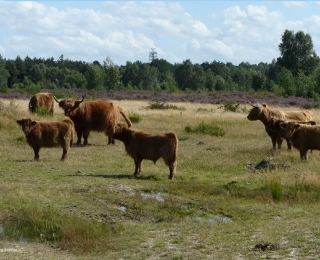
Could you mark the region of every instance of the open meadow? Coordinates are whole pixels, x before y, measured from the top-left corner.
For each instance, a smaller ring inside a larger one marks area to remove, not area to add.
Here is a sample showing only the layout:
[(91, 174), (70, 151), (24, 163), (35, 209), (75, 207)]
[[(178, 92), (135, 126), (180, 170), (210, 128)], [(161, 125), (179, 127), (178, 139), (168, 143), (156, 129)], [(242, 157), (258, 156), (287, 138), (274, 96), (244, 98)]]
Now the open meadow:
[[(241, 104), (238, 112), (233, 112), (220, 105), (193, 103), (171, 103), (170, 109), (150, 109), (148, 101), (114, 100), (131, 118), (139, 118), (133, 122), (132, 129), (153, 133), (176, 132), (179, 141), (177, 173), (172, 180), (168, 180), (169, 170), (161, 159), (155, 164), (151, 161), (142, 161), (142, 174), (134, 179), (134, 162), (125, 152), (123, 143), (117, 140), (115, 145), (107, 145), (108, 138), (102, 133), (90, 132), (89, 146), (71, 146), (67, 160), (61, 163), (62, 148), (44, 148), (40, 150), (40, 161), (33, 161), (33, 150), (27, 144), (23, 133), (16, 120), (25, 117), (43, 121), (59, 121), (66, 118), (56, 104), (54, 116), (31, 115), (28, 111), (28, 100), (2, 99), (0, 103), (0, 200), (0, 259), (223, 259), (320, 259), (320, 220), (319, 216), (320, 182), (320, 151), (314, 151), (307, 162), (301, 162), (298, 150), (287, 151), (285, 140), (280, 151), (273, 152), (270, 137), (266, 134), (263, 124), (259, 121), (250, 122), (246, 117), (250, 109), (249, 105)], [(320, 109), (313, 109), (316, 123), (320, 122)], [(286, 107), (282, 110), (300, 110), (300, 107)], [(214, 129), (206, 133), (202, 130)]]

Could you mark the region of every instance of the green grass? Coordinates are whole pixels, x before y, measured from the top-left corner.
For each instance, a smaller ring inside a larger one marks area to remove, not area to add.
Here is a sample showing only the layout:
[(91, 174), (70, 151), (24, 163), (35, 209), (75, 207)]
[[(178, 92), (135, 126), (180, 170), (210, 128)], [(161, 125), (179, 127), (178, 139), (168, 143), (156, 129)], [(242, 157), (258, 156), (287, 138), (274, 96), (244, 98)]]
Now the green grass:
[(163, 110), (172, 109), (181, 110), (185, 110), (185, 107), (183, 106), (179, 106), (171, 104), (169, 104), (165, 102), (157, 101), (152, 101), (154, 102), (150, 102), (148, 106), (145, 107), (148, 109), (159, 109)]
[[(229, 111), (221, 114), (216, 106), (205, 106), (211, 114), (196, 110), (197, 104), (181, 104), (186, 110), (166, 110), (156, 111), (140, 107), (135, 109), (142, 119), (134, 129), (152, 133), (176, 132), (179, 138), (178, 162), (177, 173), (172, 180), (168, 180), (169, 168), (160, 160), (155, 164), (150, 161), (143, 161), (141, 175), (133, 178), (134, 162), (126, 153), (123, 144), (117, 140), (115, 145), (107, 145), (107, 137), (102, 133), (90, 132), (88, 147), (72, 146), (66, 162), (60, 162), (62, 148), (44, 148), (40, 150), (40, 162), (33, 161), (33, 151), (27, 144), (23, 133), (15, 121), (23, 116), (30, 116), (26, 105), (17, 106), (17, 100), (6, 103), (0, 102), (1, 116), (0, 121), (0, 201), (1, 246), (7, 241), (21, 245), (27, 250), (30, 243), (37, 243), (45, 249), (46, 245), (63, 250), (51, 252), (47, 257), (59, 259), (244, 259), (274, 258), (283, 259), (292, 258), (301, 259), (318, 257), (320, 225), (317, 217), (320, 198), (319, 151), (314, 151), (307, 162), (300, 162), (299, 153), (295, 150), (289, 152), (285, 149), (275, 152), (261, 122), (249, 122), (243, 114)], [(280, 250), (259, 252), (251, 250), (257, 243), (280, 243)], [(248, 166), (257, 164), (267, 157), (276, 165), (285, 165), (289, 167), (273, 167), (258, 170)], [(35, 120), (56, 121), (65, 118), (62, 113), (55, 112), (53, 117), (31, 115)], [(219, 126), (225, 135), (207, 134), (212, 126)], [(197, 131), (185, 131), (186, 124)], [(126, 105), (122, 102), (121, 107), (128, 112)], [(37, 258), (36, 254), (29, 258)], [(225, 218), (232, 221), (224, 222)], [(217, 216), (217, 222), (212, 221)]]
[(209, 134), (207, 135), (218, 136), (224, 136), (225, 134), (225, 133), (224, 129), (212, 123), (208, 123), (202, 122), (196, 126), (192, 127), (193, 126), (188, 125), (185, 127), (185, 131), (188, 133)]

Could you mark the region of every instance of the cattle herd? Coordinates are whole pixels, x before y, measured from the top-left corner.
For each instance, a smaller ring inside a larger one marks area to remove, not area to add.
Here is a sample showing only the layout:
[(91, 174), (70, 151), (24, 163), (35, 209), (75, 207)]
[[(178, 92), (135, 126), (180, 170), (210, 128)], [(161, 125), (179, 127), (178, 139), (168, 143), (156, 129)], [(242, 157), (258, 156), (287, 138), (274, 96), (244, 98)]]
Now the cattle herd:
[[(68, 117), (60, 122), (45, 122), (35, 121), (29, 118), (23, 118), (17, 121), (25, 135), (28, 143), (32, 148), (34, 152), (34, 159), (39, 161), (39, 152), (42, 147), (52, 147), (61, 146), (63, 150), (61, 161), (64, 161), (67, 157), (68, 152), (74, 141), (74, 130), (77, 135), (77, 145), (81, 145), (81, 138), (83, 138), (83, 146), (87, 145), (90, 131), (104, 132), (108, 139), (108, 144), (114, 144), (116, 140), (120, 140), (124, 144), (126, 152), (134, 161), (135, 165), (134, 176), (141, 174), (141, 163), (143, 159), (150, 160), (156, 163), (161, 157), (169, 169), (169, 179), (173, 178), (176, 171), (177, 163), (178, 141), (177, 135), (172, 132), (161, 134), (151, 134), (130, 129), (132, 125), (129, 118), (119, 106), (107, 101), (99, 100), (84, 102), (85, 94), (81, 100), (65, 99), (60, 101), (53, 95), (49, 93), (39, 93), (31, 97), (29, 104), (29, 112), (36, 113), (37, 109), (43, 107), (53, 114), (55, 101)], [(266, 132), (270, 136), (273, 150), (281, 148), (283, 140), (286, 140), (288, 149), (292, 151), (292, 146), (299, 150), (301, 160), (307, 160), (307, 154), (308, 150), (320, 150), (320, 126), (316, 125), (312, 111), (282, 111), (268, 108), (266, 104), (255, 104), (249, 103), (252, 107), (247, 117), (248, 120), (253, 121), (260, 120), (264, 125)], [(120, 114), (126, 122), (127, 123), (120, 123)]]
[[(77, 135), (77, 145), (81, 145), (81, 138), (83, 138), (83, 146), (87, 145), (90, 131), (104, 132), (108, 139), (108, 144), (114, 144), (116, 139), (123, 142), (127, 153), (131, 156), (135, 164), (134, 176), (141, 174), (141, 163), (143, 159), (152, 160), (155, 164), (158, 159), (162, 158), (169, 169), (169, 179), (172, 179), (176, 171), (177, 163), (178, 139), (175, 133), (172, 132), (163, 134), (151, 134), (131, 129), (132, 124), (129, 118), (124, 112), (121, 107), (115, 105), (111, 102), (99, 100), (84, 102), (85, 94), (81, 100), (65, 99), (59, 101), (55, 96), (50, 93), (39, 93), (31, 97), (29, 104), (29, 111), (34, 114), (40, 108), (45, 108), (53, 115), (55, 102), (57, 102), (67, 118), (59, 122), (45, 122), (35, 121), (29, 118), (22, 118), (17, 121), (25, 135), (28, 143), (32, 148), (34, 152), (34, 159), (39, 161), (39, 152), (42, 147), (52, 147), (61, 146), (63, 150), (61, 161), (65, 160), (74, 140), (74, 130)], [(120, 115), (125, 119), (126, 123), (120, 123)]]
[(316, 125), (312, 111), (282, 111), (268, 108), (266, 104), (251, 104), (252, 108), (247, 117), (248, 120), (253, 121), (260, 120), (264, 125), (267, 133), (271, 138), (273, 149), (276, 150), (278, 144), (278, 149), (280, 149), (284, 138), (287, 142), (288, 150), (292, 150), (292, 146), (299, 150), (301, 160), (307, 160), (307, 154), (308, 150), (320, 150), (320, 126)]

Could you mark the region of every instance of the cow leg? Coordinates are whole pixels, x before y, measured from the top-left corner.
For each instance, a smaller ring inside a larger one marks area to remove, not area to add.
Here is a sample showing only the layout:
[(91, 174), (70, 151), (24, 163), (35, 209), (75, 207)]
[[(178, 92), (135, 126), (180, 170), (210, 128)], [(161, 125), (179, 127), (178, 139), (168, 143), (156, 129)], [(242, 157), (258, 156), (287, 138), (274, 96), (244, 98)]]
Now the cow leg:
[(77, 132), (77, 145), (81, 145), (81, 143), (82, 131), (79, 130), (75, 132)]
[(39, 154), (40, 148), (36, 147), (33, 147), (34, 153), (34, 160), (38, 161), (39, 159)]
[(111, 144), (115, 144), (115, 139), (109, 136), (108, 137), (108, 145)]
[(88, 139), (90, 131), (84, 131), (83, 133), (84, 143), (82, 144), (87, 145), (88, 143)]
[(135, 164), (135, 168), (134, 175), (135, 176), (139, 175), (141, 172), (141, 164), (142, 160), (138, 159), (134, 159)]
[(172, 179), (174, 177), (176, 170), (176, 162), (173, 163), (173, 164), (169, 166), (170, 174), (169, 175), (169, 179)]
[(278, 149), (281, 149), (283, 138), (279, 135), (277, 135), (277, 140), (276, 138), (277, 141)]
[(111, 144), (115, 144), (115, 139), (113, 137), (114, 132), (115, 134), (115, 129), (113, 127), (109, 126), (106, 131), (105, 133), (107, 137), (108, 135), (108, 145)]
[(287, 144), (287, 148), (288, 150), (292, 150), (292, 143), (290, 138), (288, 139), (286, 139)]
[(308, 158), (307, 159), (307, 154), (308, 150), (300, 150), (300, 156), (301, 160), (307, 160)]
[(61, 159), (61, 161), (64, 161), (67, 157), (67, 155), (69, 148), (63, 148), (63, 153)]

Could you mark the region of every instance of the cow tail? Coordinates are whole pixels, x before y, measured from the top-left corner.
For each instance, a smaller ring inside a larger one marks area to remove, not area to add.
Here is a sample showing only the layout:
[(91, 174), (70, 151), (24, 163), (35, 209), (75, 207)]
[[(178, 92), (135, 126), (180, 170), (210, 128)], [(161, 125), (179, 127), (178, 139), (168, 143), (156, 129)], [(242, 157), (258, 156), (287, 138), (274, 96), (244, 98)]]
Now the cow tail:
[(171, 137), (173, 145), (173, 155), (172, 153), (173, 159), (172, 157), (173, 161), (176, 161), (177, 160), (178, 144), (178, 139), (176, 134), (172, 132), (170, 133), (169, 134), (170, 138)]
[(119, 111), (121, 115), (122, 115), (126, 122), (129, 128), (133, 125), (132, 124), (131, 121), (123, 111), (122, 108), (121, 108), (118, 106)]

